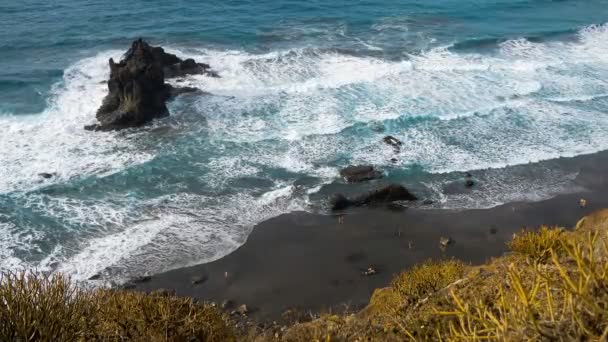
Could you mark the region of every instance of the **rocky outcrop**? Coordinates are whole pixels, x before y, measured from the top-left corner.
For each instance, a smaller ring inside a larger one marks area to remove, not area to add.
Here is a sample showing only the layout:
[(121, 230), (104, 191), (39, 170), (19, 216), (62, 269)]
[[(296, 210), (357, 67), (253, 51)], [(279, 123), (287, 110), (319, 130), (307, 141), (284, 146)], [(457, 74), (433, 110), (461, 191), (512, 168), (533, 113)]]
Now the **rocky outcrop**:
[(399, 184), (390, 184), (376, 190), (354, 198), (350, 200), (341, 194), (334, 195), (330, 200), (330, 206), (333, 211), (348, 209), (348, 207), (355, 206), (370, 206), (399, 201), (412, 201), (417, 200), (416, 196), (410, 192), (403, 186)]
[(374, 166), (368, 165), (361, 165), (357, 166), (349, 166), (341, 170), (340, 174), (347, 182), (352, 183), (356, 183), (365, 181), (370, 180), (382, 178), (382, 172), (375, 170)]
[(169, 115), (166, 103), (172, 96), (186, 92), (196, 91), (196, 88), (175, 88), (165, 82), (165, 77), (174, 77), (192, 74), (205, 74), (216, 77), (218, 75), (211, 71), (208, 65), (196, 62), (190, 59), (184, 61), (172, 54), (167, 53), (160, 47), (153, 47), (141, 39), (137, 39), (132, 45), (120, 62), (116, 63), (112, 58), (109, 62), (110, 70), (110, 78), (108, 82), (108, 94), (95, 115), (99, 123), (84, 127), (89, 130), (115, 130), (140, 126), (156, 118), (164, 117)]
[(390, 184), (379, 189), (366, 194), (359, 197), (354, 200), (354, 204), (359, 206), (364, 205), (372, 205), (382, 203), (387, 203), (397, 201), (412, 201), (417, 200), (417, 197), (411, 193), (403, 186), (399, 184)]
[(346, 209), (352, 205), (354, 204), (345, 196), (341, 194), (336, 194), (331, 197), (329, 201), (330, 207), (332, 211), (337, 211)]
[(218, 74), (211, 70), (210, 66), (208, 64), (200, 63), (195, 62), (193, 59), (187, 59), (177, 63), (165, 66), (163, 70), (166, 78), (171, 78), (182, 77), (188, 75), (207, 75), (213, 77), (219, 77)]

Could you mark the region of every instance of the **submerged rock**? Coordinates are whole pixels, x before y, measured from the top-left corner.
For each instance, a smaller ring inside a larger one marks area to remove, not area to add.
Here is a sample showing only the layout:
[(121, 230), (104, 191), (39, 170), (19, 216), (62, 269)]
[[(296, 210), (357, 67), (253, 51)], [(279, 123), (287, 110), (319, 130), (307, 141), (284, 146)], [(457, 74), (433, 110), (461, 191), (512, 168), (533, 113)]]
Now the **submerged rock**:
[(207, 74), (213, 76), (218, 76), (209, 70), (209, 65), (197, 63), (190, 59), (183, 61), (176, 56), (165, 52), (161, 47), (153, 47), (141, 39), (137, 39), (118, 64), (113, 59), (109, 59), (110, 73), (110, 78), (107, 83), (109, 91), (96, 115), (98, 123), (84, 128), (90, 130), (116, 130), (140, 126), (156, 118), (164, 117), (169, 115), (166, 103), (171, 97), (184, 92), (190, 92), (196, 90), (195, 88), (175, 88), (165, 83), (166, 73), (170, 76), (193, 74)]
[(373, 166), (369, 165), (361, 165), (357, 166), (349, 166), (341, 170), (340, 174), (347, 182), (352, 183), (356, 183), (365, 181), (370, 180), (382, 178), (382, 172), (375, 170)]

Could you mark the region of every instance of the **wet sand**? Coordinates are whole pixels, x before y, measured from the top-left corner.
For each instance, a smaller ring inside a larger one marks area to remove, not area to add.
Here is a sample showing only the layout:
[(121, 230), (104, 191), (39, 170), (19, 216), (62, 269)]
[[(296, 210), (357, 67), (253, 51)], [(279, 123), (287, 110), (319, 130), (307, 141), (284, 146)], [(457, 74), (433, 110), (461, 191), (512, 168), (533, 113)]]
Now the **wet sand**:
[[(151, 280), (137, 285), (138, 290), (149, 291), (161, 288), (175, 290), (176, 294), (219, 303), (228, 299), (239, 305), (246, 304), (251, 311), (250, 317), (259, 321), (279, 320), (287, 308), (316, 312), (330, 310), (358, 309), (367, 303), (374, 289), (387, 286), (395, 274), (427, 259), (457, 258), (473, 264), (479, 264), (506, 251), (506, 243), (514, 233), (525, 227), (535, 228), (542, 224), (572, 227), (579, 218), (597, 209), (608, 207), (608, 177), (604, 180), (608, 165), (608, 151), (592, 155), (569, 158), (566, 162), (580, 164), (580, 172), (575, 182), (588, 191), (560, 195), (540, 202), (515, 202), (488, 209), (460, 210), (430, 209), (416, 209), (390, 210), (386, 208), (362, 208), (345, 211), (342, 224), (336, 215), (322, 215), (299, 212), (282, 215), (257, 225), (244, 245), (224, 258), (210, 263), (175, 270), (153, 276)], [(440, 248), (440, 237), (450, 237), (454, 242), (444, 249)], [(362, 276), (362, 272), (372, 265), (379, 273), (372, 276)], [(580, 198), (586, 198), (588, 205), (582, 209), (578, 203)], [(206, 279), (200, 284), (192, 284), (193, 278)]]

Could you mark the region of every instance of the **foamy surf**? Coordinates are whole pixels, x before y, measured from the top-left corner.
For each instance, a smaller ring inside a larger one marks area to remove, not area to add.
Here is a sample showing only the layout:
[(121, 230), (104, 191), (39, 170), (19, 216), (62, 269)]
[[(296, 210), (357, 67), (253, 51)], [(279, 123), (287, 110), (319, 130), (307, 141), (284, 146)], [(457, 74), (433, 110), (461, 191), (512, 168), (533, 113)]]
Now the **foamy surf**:
[[(179, 81), (180, 85), (197, 86), (213, 95), (180, 98), (170, 105), (171, 118), (156, 121), (150, 128), (117, 133), (86, 132), (81, 127), (94, 121), (95, 111), (105, 94), (108, 57), (120, 58), (120, 51), (107, 51), (75, 63), (64, 72), (63, 81), (55, 86), (45, 112), (27, 116), (0, 116), (0, 126), (5, 127), (0, 143), (0, 197), (20, 212), (0, 211), (0, 269), (31, 267), (65, 272), (82, 281), (100, 272), (108, 279), (123, 279), (135, 274), (154, 273), (220, 258), (244, 243), (254, 224), (292, 210), (314, 210), (315, 204), (308, 199), (337, 178), (339, 168), (349, 164), (373, 164), (385, 170), (389, 178), (408, 183), (408, 173), (423, 172), (422, 183), (445, 208), (481, 208), (515, 200), (539, 200), (573, 188), (571, 171), (537, 170), (543, 179), (533, 181), (518, 173), (502, 171), (504, 167), (595, 152), (607, 148), (608, 67), (607, 24), (581, 29), (576, 40), (536, 42), (521, 39), (505, 41), (486, 53), (463, 53), (444, 46), (396, 60), (377, 58), (375, 42), (366, 40), (370, 54), (347, 54), (325, 49), (297, 48), (260, 54), (237, 50), (185, 49), (174, 47), (172, 52), (209, 63), (223, 78), (192, 76)], [(484, 192), (445, 194), (443, 187), (453, 172), (483, 169)], [(399, 153), (380, 141), (388, 133), (405, 142)], [(55, 174), (50, 180), (41, 179), (40, 172)], [(390, 29), (387, 22), (378, 31)]]

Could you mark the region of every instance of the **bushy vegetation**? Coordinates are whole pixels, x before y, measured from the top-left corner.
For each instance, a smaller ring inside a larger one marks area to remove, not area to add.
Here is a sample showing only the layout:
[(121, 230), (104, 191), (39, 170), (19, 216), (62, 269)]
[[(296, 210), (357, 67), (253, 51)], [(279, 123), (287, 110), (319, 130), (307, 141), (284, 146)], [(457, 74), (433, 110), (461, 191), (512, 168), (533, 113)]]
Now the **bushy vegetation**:
[(550, 252), (552, 251), (559, 254), (563, 251), (563, 242), (567, 240), (569, 236), (565, 230), (560, 228), (550, 228), (546, 226), (542, 226), (539, 230), (525, 230), (520, 233), (515, 235), (512, 240), (508, 243), (509, 249), (515, 252), (531, 258), (535, 261), (545, 263), (550, 257)]
[(510, 252), (481, 266), (469, 266), (455, 260), (428, 261), (398, 275), (387, 288), (376, 290), (366, 308), (358, 313), (341, 315), (325, 314), (310, 322), (291, 325), (285, 332), (259, 331), (237, 336), (225, 317), (212, 307), (194, 304), (191, 300), (167, 296), (105, 290), (84, 291), (71, 286), (69, 280), (59, 275), (47, 277), (29, 273), (5, 273), (0, 280), (0, 337), (2, 341), (56, 340), (67, 341), (82, 340), (189, 341), (273, 340), (296, 341), (400, 341), (409, 340), (466, 341), (511, 341), (608, 340), (608, 209), (582, 219), (574, 231), (544, 227), (520, 232), (509, 242)]
[(47, 276), (39, 274), (22, 272), (3, 274), (0, 280), (0, 341), (89, 341), (93, 340), (116, 341), (120, 340), (139, 341), (228, 341), (235, 340), (232, 331), (222, 315), (215, 308), (196, 304), (190, 299), (122, 291), (100, 290), (89, 291), (78, 289), (66, 278), (60, 275)]

